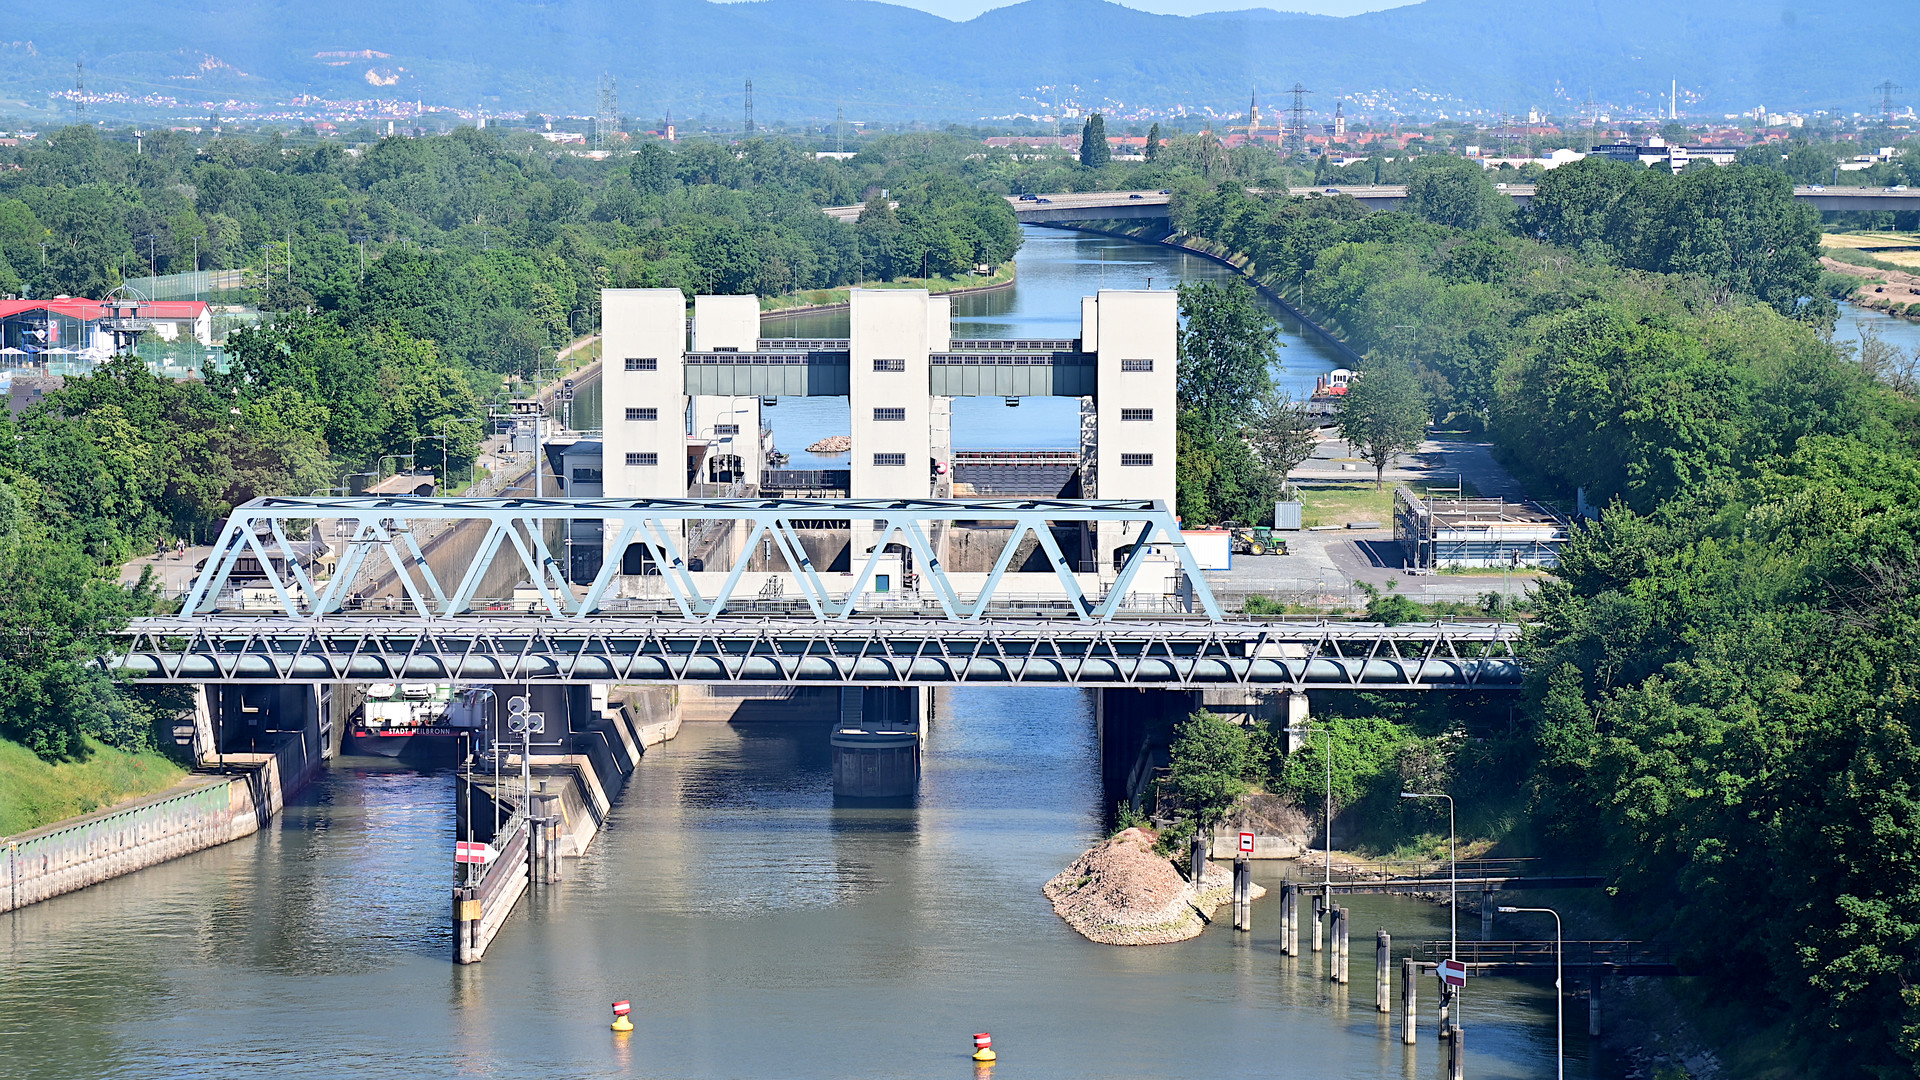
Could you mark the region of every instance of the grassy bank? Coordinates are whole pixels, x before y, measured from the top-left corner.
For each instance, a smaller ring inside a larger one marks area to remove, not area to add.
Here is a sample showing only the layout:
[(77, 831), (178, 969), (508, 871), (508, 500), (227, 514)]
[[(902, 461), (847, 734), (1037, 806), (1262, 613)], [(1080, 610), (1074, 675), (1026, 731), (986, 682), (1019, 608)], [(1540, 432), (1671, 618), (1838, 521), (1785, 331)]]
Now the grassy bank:
[[(920, 278), (904, 278), (886, 282), (867, 283), (857, 287), (879, 289), (924, 289), (936, 294), (995, 287), (1012, 283), (1016, 275), (1015, 263), (1008, 261), (989, 275), (969, 274)], [(760, 301), (763, 316), (784, 311), (847, 304), (852, 286), (831, 289), (811, 290), (770, 297), (762, 297)]]
[[(1374, 521), (1385, 527), (1391, 526), (1394, 492), (1396, 486), (1405, 486), (1424, 496), (1433, 485), (1420, 482), (1389, 482), (1378, 488), (1371, 477), (1372, 466), (1362, 462), (1361, 467), (1367, 478), (1350, 482), (1318, 483), (1296, 483), (1302, 505), (1303, 526), (1343, 525), (1351, 522)], [(1455, 485), (1437, 485), (1445, 497), (1453, 497)], [(1469, 485), (1464, 493), (1469, 499), (1477, 494)]]
[(13, 835), (161, 791), (186, 775), (187, 770), (163, 755), (152, 751), (135, 753), (115, 749), (88, 738), (89, 753), (84, 761), (47, 763), (22, 745), (0, 738), (0, 835)]

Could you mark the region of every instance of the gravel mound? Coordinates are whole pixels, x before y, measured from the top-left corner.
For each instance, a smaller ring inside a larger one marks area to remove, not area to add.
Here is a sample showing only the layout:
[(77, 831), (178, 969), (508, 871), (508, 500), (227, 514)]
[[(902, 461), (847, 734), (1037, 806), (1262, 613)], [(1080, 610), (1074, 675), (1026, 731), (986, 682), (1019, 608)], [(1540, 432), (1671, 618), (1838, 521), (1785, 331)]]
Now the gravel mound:
[[(1216, 908), (1231, 901), (1231, 869), (1211, 862), (1197, 891), (1169, 860), (1153, 853), (1154, 835), (1135, 827), (1099, 843), (1042, 888), (1059, 915), (1086, 938), (1099, 943), (1121, 945), (1160, 944), (1188, 939), (1201, 933)], [(1252, 896), (1261, 897), (1266, 891), (1255, 884)]]

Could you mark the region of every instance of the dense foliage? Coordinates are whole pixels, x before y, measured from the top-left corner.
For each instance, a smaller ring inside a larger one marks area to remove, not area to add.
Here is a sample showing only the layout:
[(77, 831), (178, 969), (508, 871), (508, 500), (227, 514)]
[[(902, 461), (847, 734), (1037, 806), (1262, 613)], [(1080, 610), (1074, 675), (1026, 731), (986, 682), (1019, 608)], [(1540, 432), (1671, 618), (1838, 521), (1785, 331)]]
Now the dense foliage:
[(1183, 521), (1196, 525), (1232, 520), (1247, 523), (1268, 521), (1290, 470), (1311, 454), (1317, 441), (1314, 423), (1280, 393), (1273, 380), (1280, 349), (1277, 323), (1242, 280), (1182, 285), (1177, 400), (1180, 410), (1177, 434), (1177, 511)]
[[(1907, 646), (1920, 622), (1920, 438), (1913, 401), (1873, 378), (1903, 365), (1858, 361), (1825, 337), (1828, 311), (1816, 292), (1816, 224), (1773, 169), (1699, 167), (1676, 176), (1595, 162), (1556, 171), (1511, 232), (1444, 213), (1367, 213), (1341, 199), (1253, 199), (1231, 188), (1179, 201), (1182, 227), (1251, 256), (1257, 272), (1369, 355), (1369, 370), (1411, 362), (1445, 413), (1485, 420), (1510, 465), (1541, 492), (1609, 507), (1596, 525), (1578, 532), (1536, 607), (1541, 619), (1529, 636), (1531, 755), (1501, 767), (1533, 773), (1533, 819), (1569, 854), (1613, 869), (1621, 910), (1646, 933), (1683, 944), (1690, 962), (1791, 1028), (1795, 1067), (1812, 1076), (1909, 1076), (1920, 1063), (1920, 881), (1920, 673)], [(1291, 786), (1306, 796), (1308, 759), (1301, 754)]]

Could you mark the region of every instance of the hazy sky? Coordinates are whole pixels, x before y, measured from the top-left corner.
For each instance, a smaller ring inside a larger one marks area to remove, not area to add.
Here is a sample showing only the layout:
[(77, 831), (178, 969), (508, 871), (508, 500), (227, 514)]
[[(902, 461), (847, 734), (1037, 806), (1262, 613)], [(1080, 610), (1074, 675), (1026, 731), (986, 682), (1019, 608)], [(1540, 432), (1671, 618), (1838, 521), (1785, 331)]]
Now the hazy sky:
[[(1189, 15), (1209, 12), (1255, 8), (1270, 8), (1283, 11), (1342, 16), (1406, 6), (1419, 0), (1114, 0), (1128, 7), (1161, 14)], [(988, 10), (1009, 5), (1018, 0), (884, 0), (932, 13), (956, 21), (970, 19)]]

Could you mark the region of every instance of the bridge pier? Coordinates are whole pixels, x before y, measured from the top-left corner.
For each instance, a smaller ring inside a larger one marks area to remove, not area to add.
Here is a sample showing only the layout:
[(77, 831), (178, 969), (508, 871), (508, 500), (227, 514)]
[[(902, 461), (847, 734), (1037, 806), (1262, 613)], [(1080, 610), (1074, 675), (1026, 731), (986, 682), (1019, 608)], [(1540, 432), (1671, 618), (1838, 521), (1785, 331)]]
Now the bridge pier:
[(923, 718), (930, 712), (931, 687), (846, 687), (840, 691), (840, 717), (831, 734), (835, 796), (858, 798), (899, 798), (913, 795), (918, 788)]
[(1123, 802), (1140, 810), (1158, 754), (1170, 743), (1173, 727), (1199, 706), (1200, 693), (1192, 691), (1151, 689), (1101, 689), (1094, 691), (1095, 718), (1100, 750), (1104, 804), (1111, 807)]

